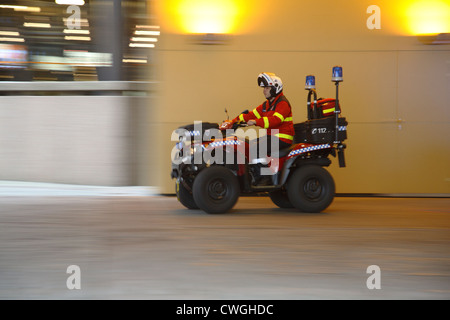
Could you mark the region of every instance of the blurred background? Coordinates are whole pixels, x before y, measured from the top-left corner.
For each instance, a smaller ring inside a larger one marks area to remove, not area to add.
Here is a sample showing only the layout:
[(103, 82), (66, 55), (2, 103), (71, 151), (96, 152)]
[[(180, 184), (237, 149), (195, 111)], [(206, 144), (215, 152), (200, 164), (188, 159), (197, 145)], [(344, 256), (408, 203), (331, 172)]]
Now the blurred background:
[(152, 52), (149, 48), (154, 48), (157, 38), (160, 34), (159, 26), (149, 24), (152, 19), (147, 1), (61, 0), (31, 1), (27, 0), (16, 0), (12, 1), (0, 1), (1, 18), (0, 45), (1, 81), (110, 81), (114, 80), (131, 81), (148, 80), (150, 75), (149, 68)]
[(176, 127), (196, 121), (220, 122), (226, 118), (224, 107), (233, 116), (262, 103), (264, 98), (255, 80), (260, 72), (274, 72), (283, 79), (285, 94), (292, 104), (295, 123), (305, 121), (307, 92), (303, 89), (306, 75), (315, 74), (318, 96), (326, 98), (334, 97), (335, 88), (331, 80), (332, 66), (343, 66), (344, 82), (339, 86), (343, 115), (348, 119), (347, 168), (339, 168), (336, 160), (329, 169), (336, 181), (338, 194), (401, 194), (450, 196), (450, 0), (388, 0), (304, 1), (282, 0), (276, 2), (264, 0), (84, 0), (0, 1), (0, 180), (110, 186), (155, 186), (161, 194), (175, 193), (170, 175), (172, 142), (171, 133)]

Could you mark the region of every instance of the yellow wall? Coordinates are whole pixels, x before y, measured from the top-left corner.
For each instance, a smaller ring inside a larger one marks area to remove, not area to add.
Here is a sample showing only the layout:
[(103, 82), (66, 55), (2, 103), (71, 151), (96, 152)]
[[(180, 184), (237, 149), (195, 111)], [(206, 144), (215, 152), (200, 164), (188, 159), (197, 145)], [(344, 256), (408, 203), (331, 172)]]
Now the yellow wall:
[[(372, 1), (358, 0), (336, 1), (327, 0), (311, 1), (280, 0), (276, 1), (228, 1), (234, 5), (232, 30), (224, 45), (196, 45), (199, 35), (187, 34), (182, 21), (183, 13), (176, 8), (186, 8), (186, 0), (161, 0), (154, 3), (154, 8), (161, 26), (161, 36), (156, 49), (156, 76), (159, 81), (158, 97), (151, 120), (151, 135), (157, 136), (155, 152), (152, 156), (151, 184), (159, 186), (162, 193), (173, 193), (174, 189), (170, 174), (171, 131), (179, 126), (197, 120), (220, 122), (225, 118), (224, 107), (234, 116), (245, 109), (255, 107), (264, 100), (261, 89), (256, 85), (256, 77), (261, 71), (274, 72), (282, 78), (285, 86), (284, 92), (293, 105), (294, 121), (299, 122), (306, 120), (306, 101), (307, 93), (304, 89), (305, 76), (314, 73), (319, 96), (334, 97), (335, 88), (331, 80), (331, 70), (334, 65), (342, 65), (344, 73), (344, 81), (340, 86), (340, 96), (343, 112), (349, 122), (346, 158), (347, 168), (338, 168), (337, 159), (329, 169), (336, 180), (338, 193), (450, 193), (450, 45), (426, 45), (412, 32), (411, 19), (419, 20), (410, 5), (420, 6), (423, 1)], [(365, 22), (371, 15), (366, 8), (375, 4), (380, 8), (381, 29), (369, 30)], [(450, 22), (449, 1), (429, 0), (441, 6), (439, 10)], [(205, 1), (191, 0), (191, 4), (222, 2), (227, 0)], [(449, 26), (444, 23), (442, 32), (450, 32)]]

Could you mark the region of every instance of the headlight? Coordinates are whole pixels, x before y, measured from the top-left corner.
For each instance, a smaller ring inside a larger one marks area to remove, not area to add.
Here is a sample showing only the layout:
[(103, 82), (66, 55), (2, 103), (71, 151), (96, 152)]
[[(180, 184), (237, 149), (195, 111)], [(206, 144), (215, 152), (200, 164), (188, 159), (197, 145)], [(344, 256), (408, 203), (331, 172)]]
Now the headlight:
[(202, 146), (197, 145), (195, 146), (191, 146), (191, 155), (193, 155), (198, 152), (201, 152), (202, 148)]
[(184, 146), (184, 142), (179, 142), (177, 143), (176, 144), (176, 149), (181, 150), (182, 150)]

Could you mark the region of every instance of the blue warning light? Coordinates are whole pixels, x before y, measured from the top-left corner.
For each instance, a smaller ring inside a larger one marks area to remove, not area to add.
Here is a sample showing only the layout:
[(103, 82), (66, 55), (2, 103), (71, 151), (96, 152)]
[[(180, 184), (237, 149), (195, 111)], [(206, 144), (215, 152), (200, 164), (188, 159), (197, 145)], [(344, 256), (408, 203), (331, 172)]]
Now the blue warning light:
[(332, 81), (335, 82), (339, 82), (343, 81), (343, 74), (342, 67), (340, 66), (334, 66), (332, 70)]
[(313, 75), (308, 75), (307, 77), (306, 75), (306, 79), (305, 88), (306, 90), (315, 89), (315, 76)]

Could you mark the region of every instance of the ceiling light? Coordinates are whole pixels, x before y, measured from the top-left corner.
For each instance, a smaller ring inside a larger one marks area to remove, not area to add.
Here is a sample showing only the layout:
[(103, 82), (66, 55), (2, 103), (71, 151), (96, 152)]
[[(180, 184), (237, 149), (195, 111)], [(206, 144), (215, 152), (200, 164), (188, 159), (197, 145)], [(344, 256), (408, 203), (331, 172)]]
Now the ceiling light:
[(36, 12), (40, 12), (41, 9), (38, 7), (31, 7), (15, 5), (0, 5), (0, 8), (13, 9), (16, 11), (25, 11)]
[(153, 38), (137, 37), (133, 37), (132, 36), (131, 41), (142, 42), (157, 42), (158, 40), (157, 38)]
[(18, 11), (33, 12), (40, 12), (41, 10), (41, 8), (39, 7), (34, 7), (20, 6), (16, 6), (15, 8), (14, 6), (14, 11)]
[(64, 29), (63, 31), (64, 33), (73, 34), (90, 34), (90, 31), (89, 30), (73, 29)]
[(137, 35), (159, 36), (160, 35), (160, 31), (154, 31), (140, 30), (136, 30), (135, 33)]
[(79, 36), (65, 36), (64, 39), (67, 40), (75, 40), (86, 41), (90, 41), (91, 39), (92, 38), (85, 36), (87, 37)]
[(2, 37), (1, 36), (0, 41), (9, 42), (23, 42), (26, 41), (22, 38), (8, 38)]
[(151, 25), (136, 25), (136, 28), (139, 29), (159, 29), (160, 27), (161, 26)]
[(122, 62), (127, 63), (147, 63), (147, 60), (145, 59), (123, 59)]
[(61, 5), (84, 5), (85, 3), (85, 1), (83, 0), (55, 0), (55, 3)]
[(154, 44), (138, 43), (131, 43), (130, 42), (129, 47), (133, 47), (150, 48), (154, 48), (155, 46)]
[(0, 35), (7, 36), (18, 36), (20, 35), (19, 32), (13, 31), (0, 31)]
[(48, 23), (38, 23), (24, 22), (23, 26), (28, 27), (45, 28), (51, 28), (51, 25)]

